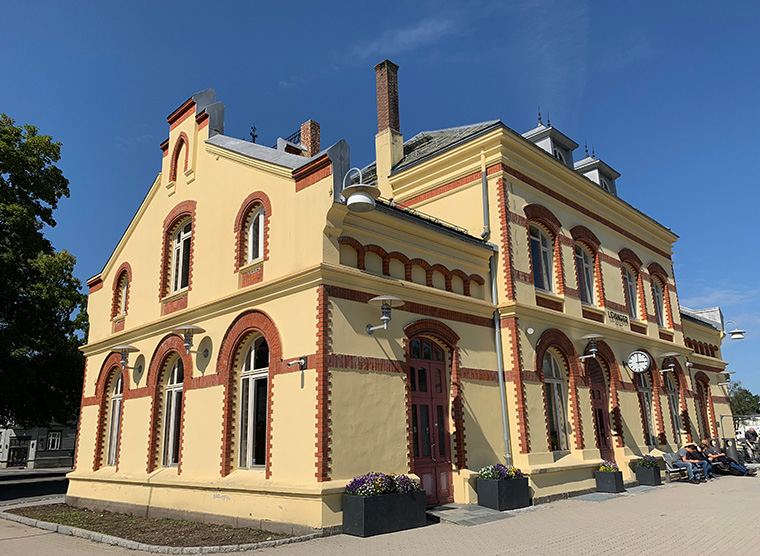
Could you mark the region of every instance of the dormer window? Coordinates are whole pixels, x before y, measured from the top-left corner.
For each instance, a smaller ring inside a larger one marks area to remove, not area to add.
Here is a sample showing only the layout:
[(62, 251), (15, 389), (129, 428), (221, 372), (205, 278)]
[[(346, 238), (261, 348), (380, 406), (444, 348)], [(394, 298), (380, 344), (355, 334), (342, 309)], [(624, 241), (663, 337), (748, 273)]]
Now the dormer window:
[(555, 148), (554, 151), (554, 157), (564, 164), (567, 164), (565, 157), (561, 151)]
[(601, 181), (600, 185), (604, 190), (609, 192), (611, 191), (609, 183), (606, 178), (602, 177), (600, 181)]

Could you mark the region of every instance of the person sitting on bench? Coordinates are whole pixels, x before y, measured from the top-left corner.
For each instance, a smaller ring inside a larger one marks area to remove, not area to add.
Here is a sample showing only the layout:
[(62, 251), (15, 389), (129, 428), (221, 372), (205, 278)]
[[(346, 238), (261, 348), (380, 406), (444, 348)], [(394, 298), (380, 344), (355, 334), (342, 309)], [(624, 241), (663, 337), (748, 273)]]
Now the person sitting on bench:
[(676, 459), (673, 463), (674, 467), (686, 469), (689, 482), (693, 484), (699, 484), (701, 482), (697, 476), (700, 468), (697, 464), (697, 460), (687, 451), (686, 447), (682, 447), (675, 453)]
[[(683, 461), (691, 463), (700, 468), (703, 479), (715, 480), (712, 464), (703, 456), (699, 452), (695, 444), (690, 444), (681, 449), (685, 449), (687, 454), (686, 456), (681, 456)], [(679, 449), (679, 454), (682, 452)]]
[(756, 476), (756, 470), (750, 470), (729, 457), (723, 452), (722, 452), (716, 447), (711, 447), (708, 439), (703, 439), (701, 442), (701, 451), (708, 459), (710, 463), (717, 461), (726, 465), (735, 473), (745, 476)]

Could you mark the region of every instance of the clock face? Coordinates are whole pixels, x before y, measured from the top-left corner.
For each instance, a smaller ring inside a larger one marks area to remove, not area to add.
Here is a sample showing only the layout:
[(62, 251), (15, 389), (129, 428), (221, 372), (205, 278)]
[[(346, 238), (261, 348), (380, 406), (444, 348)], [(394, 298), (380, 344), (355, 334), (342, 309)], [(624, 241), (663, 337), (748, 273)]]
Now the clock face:
[(634, 372), (639, 373), (645, 372), (650, 369), (651, 364), (651, 360), (648, 354), (644, 352), (640, 351), (635, 351), (629, 355), (627, 362), (628, 367)]

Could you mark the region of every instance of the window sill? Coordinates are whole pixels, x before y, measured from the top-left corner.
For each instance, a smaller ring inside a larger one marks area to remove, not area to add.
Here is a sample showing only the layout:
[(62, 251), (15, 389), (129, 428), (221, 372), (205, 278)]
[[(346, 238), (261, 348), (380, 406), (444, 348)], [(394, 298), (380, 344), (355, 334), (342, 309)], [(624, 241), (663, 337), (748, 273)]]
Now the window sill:
[(264, 259), (260, 258), (241, 267), (238, 272), (239, 278), (239, 283), (238, 287), (241, 288), (253, 285), (263, 281), (263, 267)]
[(630, 319), (629, 323), (631, 331), (641, 334), (647, 334), (647, 325), (641, 322)]
[(263, 266), (263, 258), (259, 258), (244, 265), (239, 268), (239, 272), (242, 274), (248, 273), (254, 271), (259, 268)]
[(165, 296), (161, 301), (163, 303), (168, 303), (174, 301), (183, 297), (187, 295), (189, 290), (190, 289), (186, 288)]
[(188, 296), (189, 288), (184, 289), (165, 297), (161, 300), (162, 310), (162, 315), (169, 314), (181, 310), (186, 309), (188, 305)]
[(658, 330), (659, 335), (660, 339), (673, 342), (674, 338), (674, 332), (670, 330), (660, 327)]

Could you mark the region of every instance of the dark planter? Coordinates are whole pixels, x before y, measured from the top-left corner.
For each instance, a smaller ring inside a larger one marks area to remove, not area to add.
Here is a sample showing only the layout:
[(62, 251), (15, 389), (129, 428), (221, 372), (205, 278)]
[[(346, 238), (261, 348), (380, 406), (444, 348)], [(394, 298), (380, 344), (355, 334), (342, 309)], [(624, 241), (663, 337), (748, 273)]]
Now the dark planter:
[(367, 496), (343, 495), (343, 532), (355, 536), (365, 537), (423, 526), (426, 522), (426, 495), (425, 490), (408, 493), (398, 493), (374, 496)]
[(638, 466), (634, 467), (636, 478), (640, 485), (658, 486), (662, 484), (661, 477), (661, 472), (659, 467), (645, 467)]
[(477, 478), (478, 505), (501, 511), (526, 507), (530, 505), (530, 494), (527, 477), (507, 479), (489, 479)]
[(602, 471), (595, 471), (596, 485), (597, 492), (619, 493), (624, 491), (623, 479), (621, 471), (614, 472)]

